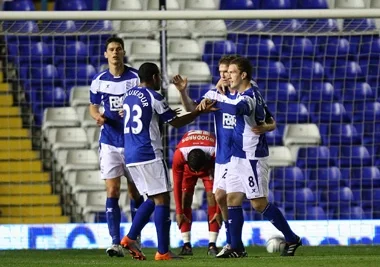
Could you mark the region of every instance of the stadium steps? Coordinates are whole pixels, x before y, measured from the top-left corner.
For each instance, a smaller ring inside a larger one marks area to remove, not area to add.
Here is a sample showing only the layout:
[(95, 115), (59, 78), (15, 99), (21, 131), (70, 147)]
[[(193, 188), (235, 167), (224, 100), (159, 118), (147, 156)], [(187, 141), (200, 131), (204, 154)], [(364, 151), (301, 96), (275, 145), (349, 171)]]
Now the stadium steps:
[(55, 216), (60, 217), (62, 213), (62, 208), (59, 206), (20, 206), (18, 207), (0, 207), (0, 212), (3, 217), (13, 217), (28, 216), (32, 217), (39, 216)]
[(69, 217), (65, 216), (37, 216), (33, 217), (0, 217), (0, 224), (49, 224), (66, 223), (70, 223)]
[(48, 183), (50, 180), (49, 173), (43, 172), (39, 172), (37, 173), (30, 173), (26, 174), (22, 173), (1, 173), (0, 176), (0, 183), (34, 183), (43, 182)]
[(39, 152), (32, 150), (32, 141), (29, 129), (23, 129), (23, 123), (21, 115), (21, 107), (14, 106), (13, 96), (8, 93), (12, 90), (10, 84), (2, 83), (3, 75), (0, 71), (0, 175), (0, 224), (20, 224), (24, 223), (35, 224), (58, 223), (69, 223), (71, 219), (67, 216), (62, 216), (63, 211), (60, 202), (60, 195), (52, 195), (52, 187), (50, 183), (50, 174), (43, 171), (43, 167)]
[(40, 195), (51, 194), (52, 190), (51, 185), (47, 183), (33, 184), (21, 184), (7, 183), (9, 184), (0, 183), (0, 195)]

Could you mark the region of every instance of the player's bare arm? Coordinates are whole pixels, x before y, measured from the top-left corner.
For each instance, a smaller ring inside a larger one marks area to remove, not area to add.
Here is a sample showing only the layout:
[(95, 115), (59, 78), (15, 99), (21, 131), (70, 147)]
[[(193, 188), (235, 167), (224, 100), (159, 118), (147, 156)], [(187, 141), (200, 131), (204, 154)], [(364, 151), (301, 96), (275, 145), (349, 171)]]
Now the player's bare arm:
[[(200, 105), (196, 106), (196, 110), (203, 112), (210, 112), (218, 110), (218, 108), (212, 107), (216, 101), (210, 100), (212, 99), (205, 98), (198, 104)], [(209, 111), (205, 111), (208, 109), (209, 109)], [(210, 107), (209, 107), (210, 105), (212, 106)]]
[(187, 112), (191, 112), (195, 110), (196, 104), (189, 96), (186, 89), (187, 89), (188, 82), (187, 78), (181, 78), (183, 77), (179, 75), (175, 75), (172, 80), (172, 82), (176, 87), (180, 94), (181, 102)]
[(180, 117), (177, 117), (168, 123), (171, 125), (176, 128), (179, 128), (186, 125), (190, 123), (198, 116), (202, 113), (206, 113), (215, 111), (217, 109), (212, 106), (215, 104), (215, 101), (211, 101), (213, 102), (208, 103), (203, 110), (196, 110), (192, 111), (192, 112)]
[(263, 134), (267, 132), (273, 131), (276, 127), (276, 123), (273, 117), (269, 117), (263, 122), (259, 125), (253, 127), (252, 130), (255, 134), (259, 135)]
[(104, 125), (106, 120), (105, 116), (101, 113), (100, 113), (99, 109), (99, 105), (96, 105), (90, 104), (89, 109), (91, 117), (95, 120), (98, 126), (100, 126)]

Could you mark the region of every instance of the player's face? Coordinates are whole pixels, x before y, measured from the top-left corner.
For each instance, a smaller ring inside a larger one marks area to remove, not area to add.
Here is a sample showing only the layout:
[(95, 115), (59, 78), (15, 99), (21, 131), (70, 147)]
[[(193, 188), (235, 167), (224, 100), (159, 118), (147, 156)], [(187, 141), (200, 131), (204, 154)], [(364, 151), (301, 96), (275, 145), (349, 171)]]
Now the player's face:
[(228, 72), (230, 77), (229, 78), (229, 84), (231, 89), (238, 89), (243, 80), (242, 77), (241, 73), (236, 64), (231, 64), (230, 66), (229, 64)]
[(229, 85), (229, 80), (228, 65), (224, 64), (220, 64), (219, 67), (219, 69), (220, 77), (223, 83), (223, 87), (224, 86), (228, 87)]
[(108, 64), (116, 65), (123, 64), (123, 60), (125, 53), (120, 43), (114, 42), (112, 42), (108, 44), (107, 49), (104, 53), (105, 58), (109, 59), (108, 60)]
[(154, 82), (154, 89), (155, 91), (159, 91), (161, 88), (161, 74), (159, 73), (157, 74), (155, 74), (153, 78)]

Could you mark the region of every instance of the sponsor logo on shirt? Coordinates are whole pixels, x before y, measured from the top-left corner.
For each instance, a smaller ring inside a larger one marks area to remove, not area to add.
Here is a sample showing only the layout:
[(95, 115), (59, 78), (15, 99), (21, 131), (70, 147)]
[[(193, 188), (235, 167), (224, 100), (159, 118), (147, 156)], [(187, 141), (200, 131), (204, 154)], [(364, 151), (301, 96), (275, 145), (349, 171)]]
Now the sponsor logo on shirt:
[(229, 129), (233, 129), (236, 125), (236, 119), (235, 115), (232, 115), (227, 113), (223, 113), (223, 128)]
[(109, 96), (110, 111), (119, 111), (121, 108), (122, 110), (123, 98), (122, 96), (118, 97), (120, 96)]

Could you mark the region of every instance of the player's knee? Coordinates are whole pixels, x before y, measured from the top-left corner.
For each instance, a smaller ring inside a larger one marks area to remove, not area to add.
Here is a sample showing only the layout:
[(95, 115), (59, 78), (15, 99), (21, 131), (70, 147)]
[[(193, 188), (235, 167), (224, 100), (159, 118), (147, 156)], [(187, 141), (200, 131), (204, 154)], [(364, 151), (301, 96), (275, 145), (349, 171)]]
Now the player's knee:
[(234, 193), (229, 193), (227, 196), (227, 205), (230, 206), (241, 206), (243, 201), (244, 195), (243, 193), (236, 192)]
[(113, 186), (107, 186), (107, 197), (112, 198), (119, 198), (120, 196), (120, 187), (115, 185)]
[(251, 199), (251, 204), (254, 209), (258, 212), (263, 212), (268, 204), (268, 201), (266, 197), (263, 198)]
[(226, 192), (222, 190), (217, 190), (215, 193), (215, 198), (216, 202), (220, 205), (226, 205), (226, 201), (227, 197)]

